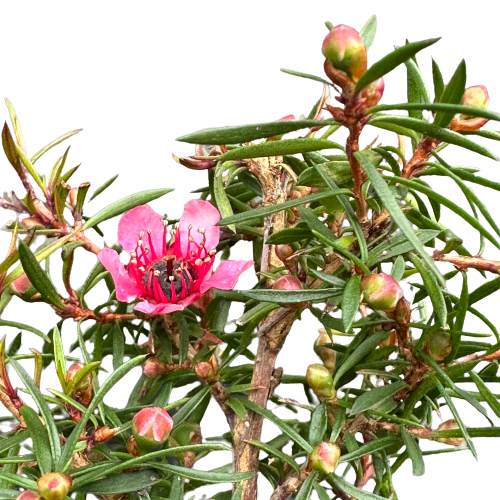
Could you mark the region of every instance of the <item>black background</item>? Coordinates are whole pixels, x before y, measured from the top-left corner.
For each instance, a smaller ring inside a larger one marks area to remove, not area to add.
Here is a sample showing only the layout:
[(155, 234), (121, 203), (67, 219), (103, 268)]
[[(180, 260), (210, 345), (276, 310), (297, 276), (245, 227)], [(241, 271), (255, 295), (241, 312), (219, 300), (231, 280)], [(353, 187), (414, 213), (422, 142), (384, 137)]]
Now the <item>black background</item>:
[[(29, 155), (68, 129), (84, 127), (85, 131), (71, 140), (70, 164), (83, 163), (73, 181), (90, 180), (95, 188), (116, 172), (122, 175), (111, 189), (88, 206), (91, 214), (117, 198), (147, 188), (173, 186), (178, 191), (151, 205), (158, 211), (179, 216), (190, 190), (205, 183), (205, 173), (189, 171), (175, 164), (169, 154), (191, 154), (192, 147), (174, 142), (175, 137), (203, 127), (273, 120), (289, 113), (307, 114), (320, 94), (322, 85), (278, 73), (278, 68), (285, 67), (322, 75), (321, 43), (326, 32), (322, 22), (326, 18), (360, 28), (372, 12), (362, 9), (305, 15), (302, 10), (248, 13), (245, 6), (231, 12), (185, 5), (176, 11), (176, 17), (154, 12), (114, 12), (112, 16), (96, 16), (92, 22), (72, 29), (53, 26), (29, 35), (30, 54), (20, 54), (13, 44), (5, 51), (2, 93), (13, 101), (20, 117)], [(490, 92), (492, 109), (499, 109), (495, 75), (494, 24), (482, 15), (480, 23), (470, 19), (454, 20), (435, 11), (426, 18), (421, 9), (410, 9), (379, 16), (379, 33), (369, 55), (371, 63), (408, 39), (415, 40), (443, 35), (445, 39), (420, 54), (419, 63), (431, 88), (431, 55), (438, 61), (447, 81), (462, 57), (467, 58), (468, 84), (485, 84)], [(498, 448), (494, 440), (475, 440), (481, 463), (476, 464), (469, 452), (426, 458), (427, 474), (422, 478), (413, 478), (409, 461), (401, 468), (394, 480), (401, 500), (422, 494), (430, 498), (487, 493), (494, 465), (489, 451)], [(296, 324), (278, 361), (288, 373), (304, 373), (308, 363), (317, 361), (311, 348), (318, 326), (307, 313), (302, 322)], [(14, 301), (5, 312), (4, 318), (26, 321), (42, 329), (52, 326), (56, 318), (47, 306)], [(443, 156), (450, 162), (481, 167), (485, 176), (499, 181), (498, 165), (490, 160), (450, 147)], [(386, 92), (382, 103), (404, 102), (406, 94), (405, 70), (402, 66), (386, 77)], [(477, 235), (445, 208), (442, 219), (466, 240), (468, 248), (475, 252)], [(208, 436), (225, 431), (225, 419), (213, 403), (203, 432)], [(18, 181), (6, 160), (2, 158), (1, 189), (22, 192)], [(72, 276), (77, 287), (95, 260), (81, 251)], [(431, 181), (436, 189), (466, 207), (463, 195), (449, 183)], [(462, 402), (456, 403), (469, 425), (486, 425), (484, 419)], [(46, 174), (63, 145), (44, 157), (37, 167)], [(116, 219), (103, 224), (108, 244), (116, 240)], [(233, 258), (249, 258), (250, 247), (241, 245), (234, 252)], [(279, 393), (305, 401), (304, 395), (287, 386)], [(135, 378), (123, 381), (114, 394), (123, 394), (131, 388)], [(362, 136), (362, 146), (370, 142), (379, 131), (368, 128)], [(96, 305), (106, 299), (104, 286), (91, 297)], [(38, 340), (25, 334), (25, 348), (38, 347)], [(76, 336), (73, 325), (65, 324), (64, 339)], [(484, 331), (484, 327), (468, 320), (465, 329)], [(250, 270), (238, 286), (250, 286), (253, 279)], [(485, 256), (496, 260), (499, 256), (488, 245)], [(393, 135), (381, 135), (385, 144), (396, 144)], [(215, 465), (211, 455), (210, 463), (200, 462), (199, 467), (211, 468)], [(273, 429), (266, 423), (265, 437), (272, 435)], [(12, 216), (2, 211), (1, 224)], [(126, 401), (117, 399), (107, 401), (118, 406)], [(481, 309), (487, 313), (491, 302), (484, 302)], [(487, 201), (487, 189), (477, 191)], [(0, 235), (6, 249), (9, 236)], [(262, 499), (267, 497), (267, 487), (263, 485)], [(449, 286), (454, 292), (459, 283), (452, 282)], [(96, 244), (103, 244), (98, 236), (92, 236)], [(424, 448), (433, 448), (433, 443), (423, 443)], [(496, 204), (489, 204), (494, 217)], [(15, 331), (4, 330), (11, 338)], [(473, 272), (470, 281), (478, 283)]]

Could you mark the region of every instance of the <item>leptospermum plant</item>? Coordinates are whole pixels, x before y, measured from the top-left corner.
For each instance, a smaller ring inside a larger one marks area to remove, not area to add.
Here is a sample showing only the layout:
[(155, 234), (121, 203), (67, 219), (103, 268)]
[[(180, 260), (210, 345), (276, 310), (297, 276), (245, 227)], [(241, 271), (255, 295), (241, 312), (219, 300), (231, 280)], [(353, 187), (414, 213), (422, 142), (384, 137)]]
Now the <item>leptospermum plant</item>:
[[(73, 187), (67, 149), (49, 172), (41, 163), (42, 155), (80, 131), (65, 134), (33, 155), (28, 153), (14, 108), (7, 100), (12, 126), (6, 123), (1, 134), (4, 151), (26, 192), (3, 194), (0, 205), (17, 216), (3, 227), (13, 235), (0, 269), (0, 324), (7, 332), (0, 343), (0, 399), (10, 413), (11, 429), (0, 440), (0, 498), (60, 500), (95, 495), (102, 500), (133, 498), (170, 499), (197, 498), (206, 485), (221, 484), (216, 500), (255, 500), (260, 478), (272, 486), (271, 500), (321, 498), (360, 499), (397, 498), (392, 477), (405, 461), (411, 461), (415, 476), (425, 474), (424, 455), (464, 450), (475, 456), (474, 438), (500, 436), (500, 430), (491, 419), (500, 418), (500, 403), (488, 385), (499, 380), (500, 336), (494, 321), (480, 313), (474, 305), (500, 288), (499, 263), (483, 255), (486, 240), (499, 249), (500, 229), (471, 186), (477, 184), (499, 191), (500, 185), (478, 175), (475, 168), (447, 164), (446, 157), (450, 147), (464, 148), (497, 161), (496, 156), (474, 140), (476, 136), (500, 141), (500, 132), (484, 129), (488, 121), (500, 121), (500, 114), (487, 110), (489, 96), (485, 86), (467, 87), (465, 62), (444, 78), (436, 62), (432, 67), (433, 81), (429, 91), (416, 59), (420, 50), (431, 50), (437, 39), (404, 44), (373, 64), (367, 53), (377, 30), (374, 16), (359, 33), (352, 27), (327, 23), (328, 35), (317, 43), (325, 58), (322, 77), (284, 70), (296, 76), (324, 83), (322, 94), (306, 118), (289, 116), (273, 122), (202, 130), (178, 139), (196, 145), (194, 156), (174, 159), (182, 166), (200, 171), (200, 180), (208, 175), (208, 186), (196, 190), (202, 200), (187, 200), (180, 220), (166, 220), (147, 205), (159, 197), (167, 213), (169, 187), (145, 191), (114, 202), (93, 216), (85, 211), (89, 182)], [(320, 336), (304, 329), (290, 348), (311, 359), (306, 373), (285, 373), (275, 363), (289, 333), (306, 309), (316, 318)], [(402, 64), (407, 70), (408, 102), (393, 105), (383, 77)], [(134, 367), (142, 367), (142, 374), (117, 409), (102, 400)], [(439, 221), (442, 206), (454, 212), (478, 234), (479, 248), (460, 237), (462, 228), (445, 228)], [(28, 308), (37, 301), (53, 309), (61, 319), (48, 333), (40, 330)], [(446, 177), (458, 185), (469, 201), (467, 209), (435, 189), (434, 176)], [(367, 125), (391, 132), (393, 145), (372, 144), (360, 151), (359, 140)], [(72, 272), (84, 250), (97, 256), (81, 288), (73, 288)], [(203, 415), (212, 399), (227, 422), (227, 433), (216, 437)], [(458, 397), (493, 424), (470, 428), (454, 404)], [(105, 247), (99, 223), (119, 216), (117, 245)], [(232, 451), (232, 461), (207, 471), (197, 460), (220, 451)], [(12, 337), (8, 326), (43, 337), (43, 353), (31, 349), (21, 334)], [(29, 325), (9, 316), (9, 301), (22, 299)], [(64, 293), (51, 280), (49, 261), (61, 258)], [(240, 274), (255, 272), (258, 282), (252, 290), (234, 290)], [(229, 260), (233, 248), (243, 240), (254, 249), (246, 260)], [(484, 333), (464, 332), (464, 323), (471, 314), (484, 323)], [(46, 389), (40, 386), (44, 370), (56, 374), (61, 387)], [(78, 343), (70, 345), (65, 334), (71, 321), (77, 321)], [(87, 294), (96, 287), (107, 296), (93, 308)], [(264, 421), (275, 427), (277, 435), (268, 442), (261, 437)], [(484, 283), (471, 291), (468, 273), (480, 273)], [(234, 328), (231, 322), (234, 302), (245, 307)], [(281, 398), (281, 384), (293, 384), (295, 398)], [(346, 144), (332, 141), (333, 134), (344, 127), (348, 132)], [(15, 370), (25, 387), (15, 388), (8, 374)], [(106, 357), (112, 357), (112, 373), (99, 368)], [(91, 200), (112, 184), (116, 176), (94, 191)], [(172, 401), (172, 390), (184, 388), (183, 398)], [(439, 422), (444, 405), (454, 418)], [(25, 368), (18, 360), (32, 358), (35, 365)], [(37, 407), (22, 401), (27, 392)]]

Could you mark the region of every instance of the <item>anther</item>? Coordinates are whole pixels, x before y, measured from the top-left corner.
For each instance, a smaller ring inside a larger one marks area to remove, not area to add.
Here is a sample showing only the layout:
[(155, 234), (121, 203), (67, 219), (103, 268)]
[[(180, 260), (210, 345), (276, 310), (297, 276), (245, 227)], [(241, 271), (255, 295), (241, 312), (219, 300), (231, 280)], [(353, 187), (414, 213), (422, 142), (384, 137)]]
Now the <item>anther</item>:
[(148, 227), (147, 231), (150, 236), (152, 234), (152, 230), (149, 228)]
[(140, 268), (139, 266), (139, 270), (142, 272), (145, 272), (145, 268), (146, 267), (142, 266)]
[(169, 276), (169, 281), (173, 282), (175, 278), (173, 277), (175, 276)]
[(155, 270), (153, 274), (154, 274), (155, 278), (156, 277), (160, 276), (160, 272), (159, 270)]
[(193, 227), (192, 224), (189, 224), (188, 226), (188, 230), (192, 230)]
[(205, 228), (198, 228), (197, 231), (201, 234), (205, 234), (206, 230)]
[(207, 263), (211, 262), (212, 259), (210, 257), (206, 257), (204, 260), (205, 263)]
[(130, 253), (130, 257), (133, 259), (135, 259), (137, 255), (136, 252), (132, 251)]
[(194, 238), (191, 236), (189, 236), (188, 239), (188, 241), (192, 243), (193, 241), (194, 243)]
[(195, 265), (198, 266), (202, 265), (203, 262), (202, 259), (198, 258), (197, 260), (196, 258)]
[(141, 240), (143, 238), (145, 233), (143, 232), (145, 231), (140, 231), (140, 233), (139, 234)]
[(214, 248), (215, 249), (212, 249), (208, 252), (210, 256), (212, 256), (216, 254), (217, 252), (218, 251)]
[(130, 264), (135, 265), (137, 265), (137, 260), (134, 258), (133, 258), (130, 260)]

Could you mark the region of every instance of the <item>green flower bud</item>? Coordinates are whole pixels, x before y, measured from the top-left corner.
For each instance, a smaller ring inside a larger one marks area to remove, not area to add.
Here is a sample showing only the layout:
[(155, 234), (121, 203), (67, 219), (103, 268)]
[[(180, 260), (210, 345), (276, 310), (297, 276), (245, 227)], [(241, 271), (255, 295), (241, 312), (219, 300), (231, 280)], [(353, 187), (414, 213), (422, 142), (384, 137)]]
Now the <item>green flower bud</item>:
[(44, 500), (64, 500), (68, 494), (72, 484), (72, 478), (66, 474), (58, 473), (47, 473), (39, 478), (37, 482), (39, 493)]
[(358, 32), (349, 26), (342, 25), (338, 25), (331, 30), (324, 40), (322, 48), (323, 55), (330, 61), (335, 68), (342, 71), (348, 75), (354, 82), (358, 81), (367, 68), (367, 55), (365, 46)]
[(306, 376), (307, 382), (316, 395), (320, 398), (329, 400), (334, 398), (336, 393), (334, 388), (333, 379), (329, 371), (324, 365), (318, 364), (313, 364), (308, 367)]
[(440, 331), (436, 331), (428, 337), (424, 344), (424, 349), (431, 355), (434, 360), (439, 361), (443, 360), (451, 353), (452, 349), (452, 345), (451, 336), (448, 332)]
[(323, 362), (324, 366), (328, 369), (331, 374), (333, 374), (336, 366), (336, 351), (328, 347), (323, 346), (323, 344), (331, 344), (332, 342), (328, 334), (324, 330), (318, 337), (315, 342), (314, 347), (315, 352), (320, 358)]
[(311, 453), (310, 458), (311, 467), (316, 471), (326, 474), (333, 473), (337, 467), (341, 452), (340, 448), (336, 444), (328, 442), (324, 442), (316, 446)]
[(403, 295), (402, 289), (396, 281), (390, 276), (384, 273), (383, 273), (364, 276), (361, 281), (361, 290), (364, 302), (371, 307), (386, 312), (393, 312), (398, 301)]

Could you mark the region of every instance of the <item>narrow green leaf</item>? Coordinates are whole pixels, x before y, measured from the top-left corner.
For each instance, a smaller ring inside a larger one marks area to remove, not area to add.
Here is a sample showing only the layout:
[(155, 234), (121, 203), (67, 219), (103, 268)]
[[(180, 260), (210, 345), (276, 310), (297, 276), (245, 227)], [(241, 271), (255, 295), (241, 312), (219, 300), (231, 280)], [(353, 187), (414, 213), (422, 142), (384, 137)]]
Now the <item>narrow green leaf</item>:
[(311, 300), (324, 300), (339, 294), (339, 289), (332, 289), (314, 289), (292, 290), (284, 290), (260, 289), (241, 291), (242, 294), (254, 300), (277, 303), (299, 303)]
[(309, 500), (313, 487), (315, 481), (318, 476), (318, 472), (312, 470), (309, 474), (294, 497), (294, 500)]
[(413, 118), (393, 115), (376, 115), (371, 118), (369, 123), (370, 125), (379, 126), (385, 124), (389, 124), (412, 130), (433, 138), (437, 139), (442, 142), (456, 145), (472, 151), (497, 161), (497, 156), (482, 146), (472, 141), (463, 135), (448, 129), (442, 128), (427, 122)]
[[(223, 173), (226, 169), (224, 162), (219, 162), (215, 169), (213, 185), (213, 190), (215, 198), (215, 202), (218, 209), (220, 213), (222, 218), (232, 217), (234, 214), (233, 210), (224, 186), (223, 177)], [(231, 224), (227, 226), (234, 232), (236, 232), (236, 228), (234, 224)]]
[(278, 304), (272, 303), (263, 302), (250, 309), (246, 312), (237, 320), (237, 324), (242, 326), (252, 322), (256, 323), (265, 318), (271, 312), (276, 309), (280, 307)]
[(53, 330), (53, 339), (54, 359), (56, 367), (56, 372), (58, 376), (61, 386), (66, 393), (66, 364), (65, 357), (60, 334), (57, 324)]
[(287, 228), (274, 233), (268, 238), (267, 243), (275, 245), (293, 243), (305, 239), (309, 238), (313, 235), (309, 229), (299, 227), (301, 228)]
[(312, 414), (309, 427), (309, 442), (312, 447), (316, 447), (318, 445), (323, 442), (325, 433), (327, 428), (328, 419), (327, 414), (327, 409), (325, 404), (320, 404), (315, 410)]
[(123, 494), (135, 492), (148, 488), (162, 480), (160, 474), (153, 470), (142, 470), (140, 471), (127, 473), (109, 477), (88, 483), (88, 484), (73, 488), (80, 493), (99, 495), (104, 495)]
[(123, 364), (124, 355), (125, 351), (125, 338), (124, 333), (118, 322), (116, 322), (113, 327), (113, 369), (116, 370)]
[(339, 462), (340, 463), (348, 462), (356, 460), (366, 455), (368, 455), (381, 450), (387, 447), (392, 446), (398, 442), (398, 439), (394, 436), (388, 436), (390, 437), (379, 438), (369, 442), (360, 447), (352, 452), (341, 455)]
[(130, 195), (122, 199), (112, 203), (103, 209), (86, 221), (82, 228), (84, 230), (91, 228), (104, 221), (122, 214), (135, 207), (148, 203), (173, 191), (173, 189), (167, 188), (161, 188), (159, 189), (155, 189), (143, 191), (135, 194)]
[(351, 191), (347, 189), (337, 189), (330, 191), (326, 191), (306, 196), (302, 198), (290, 200), (280, 204), (262, 207), (232, 216), (221, 220), (216, 224), (219, 226), (227, 226), (230, 224), (237, 224), (252, 219), (265, 216), (295, 207), (323, 199), (328, 197), (344, 195), (352, 195)]
[(477, 302), (490, 295), (496, 291), (500, 289), (500, 277), (495, 278), (495, 279), (488, 281), (480, 286), (472, 292), (470, 293), (469, 298), (469, 306)]
[(4, 481), (14, 485), (23, 487), (23, 488), (35, 491), (39, 491), (38, 490), (37, 482), (26, 478), (17, 474), (10, 473), (4, 472), (0, 472), (0, 479), (4, 480)]
[(95, 409), (102, 400), (108, 391), (124, 376), (132, 369), (144, 362), (146, 355), (139, 355), (129, 360), (112, 373), (96, 393), (93, 398), (86, 411), (69, 436), (64, 446), (56, 468), (57, 471), (65, 472), (70, 467), (72, 454), (80, 436), (85, 426)]
[(441, 38), (435, 38), (416, 42), (410, 43), (396, 49), (371, 66), (362, 76), (358, 81), (355, 88), (355, 92), (358, 92), (371, 83), (377, 80), (385, 75), (407, 60), (415, 55), (420, 51), (437, 42)]
[(337, 440), (343, 427), (345, 420), (346, 412), (346, 408), (342, 406), (338, 406), (335, 412), (335, 420), (332, 429), (329, 441), (335, 443)]
[(423, 459), (422, 452), (419, 446), (413, 437), (402, 427), (401, 435), (405, 444), (406, 450), (412, 462), (413, 472), (413, 476), (422, 476), (425, 472), (425, 467)]
[(179, 363), (182, 364), (187, 358), (189, 346), (189, 327), (186, 320), (184, 316), (180, 311), (175, 311), (174, 315), (179, 331), (180, 340), (179, 353)]
[(452, 350), (449, 356), (445, 358), (445, 363), (449, 363), (456, 358), (461, 342), (465, 320), (469, 304), (468, 280), (466, 272), (462, 272), (462, 289), (460, 297), (455, 307), (457, 314), (453, 326), (455, 333), (452, 334)]
[(30, 376), (18, 362), (14, 358), (9, 358), (9, 361), (16, 372), (24, 384), (40, 410), (40, 413), (45, 422), (50, 445), (50, 450), (53, 462), (55, 464), (59, 458), (61, 453), (60, 440), (58, 431), (56, 427), (54, 419), (48, 406), (42, 394)]
[(247, 399), (241, 398), (240, 400), (242, 404), (252, 411), (261, 415), (276, 425), (280, 430), (294, 441), (294, 442), (308, 453), (311, 453), (312, 447), (301, 435), (287, 424), (281, 419), (268, 410), (259, 406), (252, 402)]
[(394, 280), (400, 282), (403, 277), (405, 270), (406, 265), (404, 259), (400, 254), (396, 259), (391, 270), (391, 276)]
[(338, 368), (334, 377), (334, 385), (336, 386), (341, 377), (358, 363), (366, 356), (372, 352), (379, 344), (389, 336), (390, 332), (386, 332), (382, 330), (369, 337), (360, 344), (345, 360)]
[(35, 328), (25, 324), (17, 322), (9, 321), (1, 319), (0, 320), (0, 326), (7, 326), (31, 332), (44, 339), (45, 342), (49, 343), (51, 342), (49, 337), (39, 330)]
[(51, 149), (65, 140), (82, 131), (84, 129), (76, 129), (62, 135), (37, 152), (31, 159), (31, 163), (33, 164), (44, 154)]
[(367, 52), (372, 44), (375, 38), (377, 27), (377, 19), (376, 15), (372, 15), (368, 20), (359, 33)]
[(189, 417), (193, 413), (210, 391), (210, 386), (204, 386), (193, 396), (191, 397), (189, 401), (180, 408), (172, 417), (174, 425), (179, 425)]
[(303, 73), (292, 70), (281, 68), (280, 71), (284, 73), (303, 78), (312, 80), (317, 81), (330, 86), (333, 84), (323, 78), (313, 75), (305, 73)]
[(328, 283), (336, 287), (342, 288), (345, 287), (346, 283), (345, 281), (335, 276), (325, 273), (325, 272), (312, 269), (308, 271), (314, 276), (320, 279), (326, 283)]
[[(481, 117), (496, 121), (500, 121), (500, 113), (485, 109), (473, 106), (467, 106), (458, 104), (442, 103), (428, 103), (430, 102), (417, 103), (386, 104), (377, 105), (367, 110), (365, 114), (371, 114), (383, 111), (402, 110), (413, 111), (420, 110), (425, 110), (437, 112), (450, 113), (453, 115), (460, 113), (476, 117)], [(436, 125), (435, 121), (433, 124)]]
[(339, 476), (333, 473), (330, 476), (333, 480), (336, 486), (356, 500), (383, 500), (383, 497), (357, 488), (349, 483)]
[(23, 136), (20, 123), (15, 110), (12, 104), (8, 98), (5, 98), (5, 100), (10, 116), (17, 142), (20, 148), (25, 152), (26, 150), (25, 142)]
[(237, 398), (229, 398), (229, 399), (226, 403), (235, 413), (238, 418), (244, 421), (248, 420), (248, 414), (245, 407), (242, 404)]
[(295, 461), (289, 456), (284, 453), (280, 450), (272, 446), (268, 443), (264, 443), (260, 441), (250, 440), (249, 439), (248, 443), (261, 449), (270, 455), (275, 456), (283, 461), (288, 464), (297, 472), (299, 471), (299, 467)]
[(425, 250), (422, 243), (416, 235), (414, 231), (398, 204), (389, 188), (384, 180), (377, 171), (367, 156), (362, 153), (355, 154), (363, 169), (366, 173), (371, 182), (373, 187), (384, 204), (396, 224), (433, 273), (438, 281), (439, 285), (444, 285), (444, 279), (432, 260)]
[(447, 308), (443, 293), (434, 275), (426, 267), (422, 260), (414, 254), (409, 254), (408, 257), (419, 273), (423, 281), (424, 286), (428, 293), (431, 300), (436, 318), (436, 325), (440, 328), (445, 328), (447, 319)]
[(442, 95), (444, 91), (444, 83), (442, 75), (439, 67), (437, 63), (432, 58), (432, 68), (433, 80), (434, 88), (435, 102), (440, 102)]
[(349, 332), (357, 314), (359, 309), (361, 294), (360, 285), (361, 287), (361, 275), (356, 274), (351, 276), (344, 289), (341, 306), (342, 310), (342, 320), (345, 332)]
[[(415, 61), (411, 57), (405, 61), (407, 73), (407, 93), (408, 103), (426, 103), (430, 102), (430, 97), (425, 81), (419, 68)], [(409, 116), (415, 118), (422, 119), (422, 114), (421, 110), (409, 110)]]
[(77, 372), (66, 386), (66, 390), (67, 394), (71, 395), (74, 388), (78, 387), (78, 386), (88, 375), (93, 373), (101, 364), (101, 361), (89, 362), (87, 364)]
[(319, 121), (310, 119), (312, 120), (302, 120), (276, 121), (256, 124), (205, 129), (177, 138), (177, 141), (195, 144), (223, 145), (228, 144), (239, 144), (249, 142), (258, 139), (267, 138), (288, 133), (298, 130), (315, 126), (326, 126), (336, 124), (334, 119)]
[(118, 178), (119, 174), (117, 174), (108, 180), (94, 191), (89, 200), (90, 201), (91, 201), (104, 191), (113, 184), (116, 179)]
[(21, 414), (25, 420), (33, 443), (33, 448), (38, 466), (42, 475), (52, 471), (52, 458), (49, 437), (46, 426), (41, 421), (38, 414), (33, 409), (27, 405), (23, 405), (20, 409)]
[(168, 464), (155, 464), (155, 467), (181, 476), (196, 481), (201, 481), (207, 483), (234, 483), (250, 479), (256, 475), (252, 472), (233, 472), (227, 473), (197, 470)]
[[(466, 65), (464, 60), (462, 60), (448, 84), (445, 88), (440, 98), (440, 103), (459, 105), (461, 102), (464, 94), (466, 82)], [(449, 125), (455, 114), (455, 112), (438, 111), (435, 116), (433, 124), (439, 127), (445, 128)]]
[(352, 407), (351, 412), (353, 414), (358, 414), (373, 408), (376, 409), (382, 403), (408, 385), (402, 380), (399, 381), (368, 391), (357, 397)]
[(464, 437), (471, 452), (477, 461), (477, 454), (474, 445), (460, 416), (451, 398), (448, 394), (439, 380), (433, 374), (429, 374), (429, 378), (432, 380), (439, 391), (444, 398), (458, 425)]
[(20, 240), (19, 243), (19, 256), (24, 270), (33, 285), (42, 296), (45, 299), (53, 305), (63, 310), (64, 305), (57, 291), (51, 281), (38, 263), (36, 258), (24, 241)]
[(263, 157), (267, 157), (289, 155), (327, 149), (338, 149), (343, 150), (342, 146), (326, 139), (306, 138), (301, 138), (297, 139), (291, 139), (279, 140), (233, 149), (223, 154), (218, 158), (221, 162), (233, 160), (238, 160)]
[(478, 374), (471, 370), (470, 375), (477, 387), (481, 395), (493, 411), (496, 416), (500, 418), (500, 403), (496, 396), (492, 393)]

